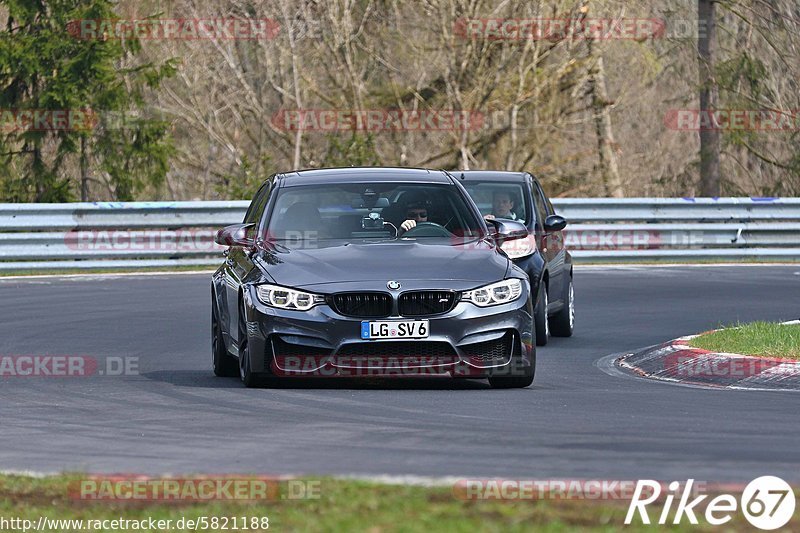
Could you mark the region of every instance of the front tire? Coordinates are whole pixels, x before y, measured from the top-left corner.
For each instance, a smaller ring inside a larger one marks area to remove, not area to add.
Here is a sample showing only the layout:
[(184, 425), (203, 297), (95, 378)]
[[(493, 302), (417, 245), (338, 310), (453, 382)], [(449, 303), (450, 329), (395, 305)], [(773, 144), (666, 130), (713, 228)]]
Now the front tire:
[(548, 317), (547, 316), (547, 307), (549, 302), (547, 288), (543, 279), (539, 285), (539, 295), (534, 313), (534, 317), (536, 340), (537, 346), (543, 346), (547, 345), (550, 334)]
[(563, 298), (564, 304), (561, 310), (550, 318), (550, 331), (553, 336), (564, 337), (571, 337), (574, 330), (575, 311), (574, 294), (574, 287), (571, 275), (565, 288)]
[(534, 367), (530, 367), (530, 371), (526, 371), (526, 374), (522, 376), (494, 376), (487, 378), (492, 388), (499, 389), (524, 388), (528, 387), (533, 383), (535, 374)]
[(245, 311), (243, 304), (240, 304), (239, 315), (239, 328), (238, 333), (239, 337), (239, 358), (238, 373), (241, 380), (245, 387), (250, 388), (258, 387), (262, 385), (262, 381), (257, 374), (253, 372), (251, 367), (250, 352), (247, 332)]
[(212, 296), (212, 319), (211, 333), (212, 363), (214, 374), (219, 377), (236, 377), (238, 373), (237, 363), (235, 359), (228, 354), (223, 337), (216, 304)]

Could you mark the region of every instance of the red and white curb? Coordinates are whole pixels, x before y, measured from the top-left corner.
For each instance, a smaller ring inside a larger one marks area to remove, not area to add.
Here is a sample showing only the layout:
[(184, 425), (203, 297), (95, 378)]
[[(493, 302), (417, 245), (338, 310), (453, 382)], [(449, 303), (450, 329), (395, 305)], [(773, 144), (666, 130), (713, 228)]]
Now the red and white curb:
[[(749, 356), (740, 354), (716, 352), (691, 347), (688, 341), (700, 335), (689, 335), (634, 353), (628, 353), (616, 356), (613, 361), (617, 367), (640, 377), (691, 386), (698, 386), (723, 389), (755, 390), (800, 391), (800, 361), (792, 359)], [(800, 324), (800, 320), (783, 323), (789, 325)]]

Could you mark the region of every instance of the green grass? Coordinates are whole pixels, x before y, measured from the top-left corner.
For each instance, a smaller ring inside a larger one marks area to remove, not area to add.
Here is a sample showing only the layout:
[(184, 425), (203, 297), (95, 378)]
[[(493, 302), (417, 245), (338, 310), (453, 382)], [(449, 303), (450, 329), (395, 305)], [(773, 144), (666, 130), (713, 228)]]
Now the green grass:
[[(576, 529), (599, 531), (651, 531), (656, 527), (660, 530), (668, 526), (643, 526), (636, 519), (631, 526), (623, 526), (629, 501), (550, 500), (546, 501), (467, 501), (456, 498), (450, 487), (429, 488), (416, 486), (379, 484), (360, 481), (323, 478), (319, 480), (319, 498), (303, 500), (277, 500), (257, 503), (226, 502), (200, 503), (93, 502), (77, 500), (69, 496), (69, 486), (83, 477), (74, 474), (42, 478), (0, 475), (0, 517), (29, 519), (35, 522), (42, 516), (58, 519), (170, 519), (174, 527), (162, 531), (179, 531), (174, 524), (181, 518), (249, 516), (269, 516), (269, 531), (312, 531), (421, 532), (436, 531), (459, 532), (492, 531), (572, 531)], [(747, 530), (747, 524), (738, 513), (725, 530)], [(692, 526), (685, 521), (680, 527), (669, 526), (671, 530), (713, 531), (711, 526)], [(657, 520), (660, 508), (650, 510), (651, 519)]]
[(800, 325), (783, 325), (778, 323), (760, 322), (755, 322), (750, 324), (738, 325), (702, 335), (691, 340), (689, 345), (711, 351), (757, 356), (800, 359)]

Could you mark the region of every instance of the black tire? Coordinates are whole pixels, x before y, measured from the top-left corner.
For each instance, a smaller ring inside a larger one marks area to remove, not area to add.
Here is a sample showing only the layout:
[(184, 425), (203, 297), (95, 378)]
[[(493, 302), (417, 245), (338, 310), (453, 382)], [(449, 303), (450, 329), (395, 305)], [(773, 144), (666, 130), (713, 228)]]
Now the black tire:
[(534, 312), (534, 320), (536, 340), (536, 346), (543, 346), (547, 345), (550, 334), (549, 326), (549, 322), (547, 318), (547, 311), (548, 297), (546, 283), (542, 280), (539, 285), (539, 292), (536, 305)]
[(228, 354), (223, 337), (216, 304), (212, 295), (212, 323), (211, 330), (212, 366), (215, 375), (219, 377), (235, 377), (239, 375), (237, 360)]
[(490, 377), (489, 382), (492, 388), (499, 389), (526, 388), (532, 384), (534, 378), (532, 374), (530, 377)]
[(515, 376), (511, 377), (507, 376), (493, 376), (488, 378), (489, 383), (494, 389), (526, 388), (534, 382), (534, 370), (532, 366), (530, 372), (523, 376)]
[(573, 336), (575, 315), (574, 290), (571, 274), (565, 286), (563, 296), (564, 305), (558, 313), (550, 317), (549, 323), (551, 335), (559, 337), (569, 337)]
[(239, 337), (239, 355), (238, 374), (243, 384), (248, 388), (253, 388), (263, 386), (263, 381), (260, 376), (252, 371), (251, 364), (249, 346), (246, 324), (244, 305), (240, 303), (239, 314), (239, 328), (238, 333)]

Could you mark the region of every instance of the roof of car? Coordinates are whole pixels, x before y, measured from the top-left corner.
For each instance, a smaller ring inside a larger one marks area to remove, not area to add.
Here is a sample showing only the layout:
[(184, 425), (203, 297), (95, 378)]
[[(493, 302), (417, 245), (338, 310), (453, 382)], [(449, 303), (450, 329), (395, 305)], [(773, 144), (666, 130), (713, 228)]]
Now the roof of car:
[(477, 181), (520, 182), (524, 181), (529, 174), (528, 172), (501, 171), (483, 170), (455, 170), (450, 173), (459, 180), (463, 176), (465, 181)]
[(405, 182), (432, 183), (452, 183), (445, 171), (439, 170), (398, 167), (344, 167), (336, 168), (297, 170), (280, 174), (283, 186), (317, 185), (327, 183), (361, 183), (394, 181)]

